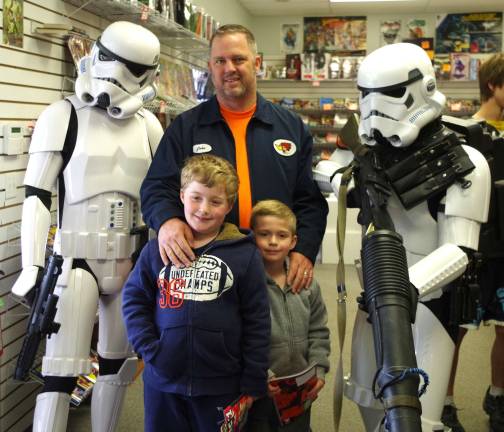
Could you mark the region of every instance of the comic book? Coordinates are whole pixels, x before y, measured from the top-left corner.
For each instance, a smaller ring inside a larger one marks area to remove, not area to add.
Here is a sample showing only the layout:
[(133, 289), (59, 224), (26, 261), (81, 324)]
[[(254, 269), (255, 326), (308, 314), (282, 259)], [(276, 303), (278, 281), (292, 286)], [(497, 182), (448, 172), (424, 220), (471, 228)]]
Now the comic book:
[(310, 389), (315, 383), (317, 379), (316, 372), (316, 365), (312, 364), (304, 370), (294, 374), (286, 376), (273, 378), (270, 382), (278, 384), (280, 388), (280, 392), (274, 395), (273, 399), (277, 412), (280, 423), (284, 425), (290, 422), (294, 418), (300, 415), (310, 407), (312, 400), (308, 399), (307, 395)]
[(234, 401), (229, 405), (223, 409), (223, 415), (224, 419), (222, 425), (221, 423), (220, 432), (238, 432), (242, 429), (246, 422), (249, 408), (247, 404), (247, 396), (242, 395)]

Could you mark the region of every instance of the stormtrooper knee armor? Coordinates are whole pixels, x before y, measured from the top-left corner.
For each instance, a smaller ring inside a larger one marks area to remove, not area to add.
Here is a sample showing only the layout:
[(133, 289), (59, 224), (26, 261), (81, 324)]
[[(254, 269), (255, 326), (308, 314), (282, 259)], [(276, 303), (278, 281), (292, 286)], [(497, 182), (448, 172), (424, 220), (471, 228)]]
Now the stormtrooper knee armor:
[(98, 351), (100, 358), (114, 361), (115, 367), (100, 375), (94, 388), (92, 405), (93, 431), (114, 431), (117, 423), (126, 387), (133, 379), (136, 369), (136, 357), (132, 357), (121, 315), (121, 288), (131, 268), (131, 256), (139, 246), (138, 236), (132, 235), (131, 230), (143, 225), (139, 208), (139, 190), (163, 131), (155, 116), (141, 107), (156, 96), (155, 79), (159, 65), (160, 45), (155, 35), (141, 26), (127, 22), (115, 22), (106, 28), (93, 47), (91, 53), (80, 61), (75, 95), (46, 107), (37, 121), (30, 148), (30, 156), (25, 179), (27, 194), (23, 207), (21, 235), (22, 249), (22, 271), (11, 292), (20, 298), (30, 294), (44, 265), (47, 235), (51, 220), (51, 194), (56, 186), (58, 194), (57, 228), (54, 251), (64, 258), (62, 272), (57, 281), (55, 291), (59, 297), (55, 321), (61, 324), (58, 332), (47, 339), (46, 349), (41, 371), (49, 383), (37, 399), (33, 431), (57, 432), (66, 430), (70, 397), (68, 379), (90, 371), (89, 353), (94, 322), (98, 309), (100, 321)]
[[(443, 325), (429, 308), (427, 301), (441, 296), (446, 285), (465, 272), (468, 261), (467, 251), (477, 251), (480, 225), (487, 220), (490, 192), (490, 174), (487, 162), (481, 153), (472, 147), (465, 145), (457, 135), (443, 126), (440, 119), (446, 98), (438, 91), (430, 58), (416, 45), (401, 43), (384, 46), (367, 56), (359, 69), (358, 78), (360, 112), (359, 133), (361, 142), (373, 150), (383, 165), (392, 193), (387, 203), (387, 210), (397, 231), (402, 237), (407, 259), (410, 280), (420, 293), (413, 333), (417, 363), (430, 377), (429, 391), (421, 398), (423, 432), (444, 430), (440, 419), (450, 373), (454, 344)], [(351, 376), (346, 380), (345, 395), (359, 405), (367, 431), (379, 430), (385, 407), (373, 395), (373, 381), (376, 371), (372, 330), (363, 312), (358, 312), (353, 336)], [(341, 179), (337, 171), (342, 166), (340, 161), (348, 158), (335, 155), (328, 161), (319, 162), (313, 175), (322, 189), (338, 191)]]

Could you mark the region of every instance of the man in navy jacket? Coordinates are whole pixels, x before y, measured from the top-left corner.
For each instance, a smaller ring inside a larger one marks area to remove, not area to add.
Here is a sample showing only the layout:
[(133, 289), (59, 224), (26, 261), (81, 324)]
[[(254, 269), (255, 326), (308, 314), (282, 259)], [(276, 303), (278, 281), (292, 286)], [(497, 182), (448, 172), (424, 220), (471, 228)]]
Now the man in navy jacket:
[[(165, 132), (141, 189), (141, 200), (143, 216), (148, 225), (158, 232), (160, 254), (165, 263), (171, 262), (178, 266), (188, 266), (195, 257), (191, 249), (192, 235), (183, 218), (183, 211), (179, 200), (180, 180), (180, 168), (185, 159), (195, 154), (211, 153), (229, 160), (238, 170), (241, 185), (249, 188), (244, 202), (240, 191), (238, 203), (228, 216), (227, 220), (236, 224), (241, 220), (249, 220), (246, 215), (238, 215), (258, 201), (265, 199), (276, 199), (291, 207), (297, 218), (298, 245), (291, 253), (288, 280), (296, 291), (311, 284), (313, 273), (313, 266), (325, 229), (328, 206), (311, 175), (313, 141), (306, 127), (298, 116), (267, 101), (257, 93), (256, 73), (260, 65), (254, 37), (250, 31), (240, 25), (224, 25), (212, 37), (209, 67), (216, 90), (216, 96), (177, 117)], [(230, 114), (236, 116), (239, 124), (242, 114), (248, 115), (241, 129), (228, 119)], [(240, 164), (245, 166), (245, 172), (240, 168)]]

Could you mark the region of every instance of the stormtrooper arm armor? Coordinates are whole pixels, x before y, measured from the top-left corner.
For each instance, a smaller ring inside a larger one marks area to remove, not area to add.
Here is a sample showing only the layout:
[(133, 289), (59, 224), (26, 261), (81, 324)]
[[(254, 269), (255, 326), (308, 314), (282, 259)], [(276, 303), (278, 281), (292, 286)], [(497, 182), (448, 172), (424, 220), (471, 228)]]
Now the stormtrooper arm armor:
[(490, 198), (490, 171), (485, 158), (478, 150), (468, 146), (463, 146), (476, 168), (464, 178), (470, 182), (470, 186), (465, 188), (459, 184), (452, 185), (447, 191), (446, 197), (442, 202), (444, 206), (444, 212), (438, 212), (438, 220), (441, 246), (409, 268), (410, 280), (419, 291), (419, 298), (423, 299), (462, 275), (465, 271), (469, 262), (469, 258), (462, 248), (466, 248), (474, 251), (478, 250), (479, 234), (481, 224), (487, 221)]
[(164, 132), (161, 125), (155, 115), (151, 112), (146, 109), (142, 109), (142, 113), (145, 119), (146, 126), (148, 135), (149, 143), (151, 150), (153, 156), (157, 149), (159, 143), (162, 137)]
[[(338, 196), (342, 176), (344, 168), (348, 166), (353, 159), (353, 153), (350, 151), (337, 149), (331, 156), (330, 160), (323, 160), (318, 163), (315, 169), (313, 169), (313, 177), (321, 191), (327, 193), (334, 192)], [(348, 193), (354, 187), (354, 182), (352, 178), (347, 188)]]
[(12, 293), (17, 296), (22, 297), (26, 296), (35, 285), (39, 272), (44, 268), (46, 247), (48, 231), (51, 223), (50, 208), (50, 197), (63, 163), (62, 157), (60, 152), (63, 148), (67, 128), (61, 126), (68, 124), (71, 108), (69, 103), (64, 100), (51, 105), (42, 113), (37, 122), (30, 148), (30, 156), (24, 181), (27, 188), (27, 196), (23, 204), (21, 230), (22, 264), (22, 271), (12, 288)]

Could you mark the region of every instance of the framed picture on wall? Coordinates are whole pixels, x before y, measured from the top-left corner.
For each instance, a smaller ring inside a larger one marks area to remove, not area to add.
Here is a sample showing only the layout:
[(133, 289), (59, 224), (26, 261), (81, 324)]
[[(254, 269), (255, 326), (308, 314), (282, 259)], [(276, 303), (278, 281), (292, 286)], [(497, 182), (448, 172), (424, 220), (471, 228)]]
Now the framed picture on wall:
[(366, 50), (367, 28), (366, 16), (344, 16), (342, 17), (308, 17), (304, 18), (304, 52), (326, 52), (335, 53), (343, 51), (347, 52), (351, 52), (355, 55), (364, 55)]
[(502, 51), (502, 22), (503, 16), (502, 12), (483, 12), (481, 13), (455, 14), (446, 14), (437, 16), (436, 32), (436, 40), (435, 53), (467, 52), (474, 53), (496, 53)]
[(281, 24), (281, 35), (280, 48), (282, 53), (301, 53), (301, 40), (300, 25), (296, 23), (297, 24)]

